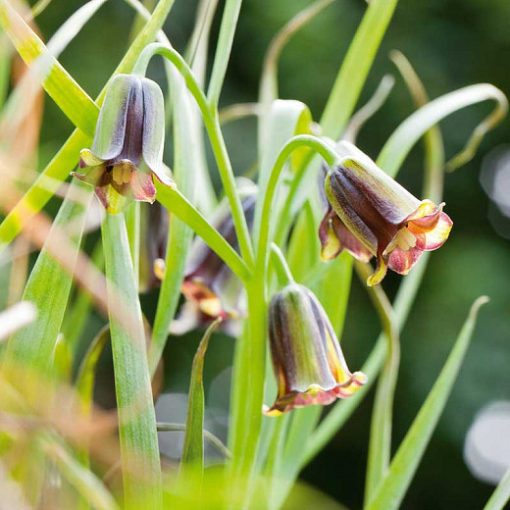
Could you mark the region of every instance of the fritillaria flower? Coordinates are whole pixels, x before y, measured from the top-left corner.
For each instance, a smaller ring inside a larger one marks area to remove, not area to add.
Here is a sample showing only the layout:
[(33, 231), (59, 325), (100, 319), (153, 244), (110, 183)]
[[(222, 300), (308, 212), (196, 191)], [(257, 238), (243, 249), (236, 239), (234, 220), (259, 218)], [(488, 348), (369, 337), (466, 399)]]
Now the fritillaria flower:
[(290, 284), (272, 297), (269, 309), (269, 335), (272, 358), (277, 384), (277, 397), (275, 403), (264, 413), (270, 416), (275, 416), (293, 409), (315, 404), (327, 405), (339, 398), (347, 398), (356, 392), (366, 381), (366, 376), (361, 372), (350, 373), (337, 339), (326, 313), (313, 293), (302, 285)]
[(344, 248), (359, 260), (367, 261), (374, 255), (377, 259), (377, 268), (367, 281), (367, 285), (376, 285), (384, 278), (388, 267), (399, 274), (406, 275), (420, 257), (424, 251), (432, 251), (442, 246), (446, 240), (452, 227), (452, 222), (448, 215), (442, 211), (444, 204), (437, 205), (428, 199), (420, 201), (378, 167), (370, 158), (349, 143), (342, 142), (348, 149), (347, 156), (336, 166), (328, 171), (325, 181), (325, 191), (330, 206), (319, 228), (323, 259), (332, 259)]
[[(222, 329), (236, 337), (238, 331), (238, 320), (244, 316), (246, 307), (244, 289), (240, 281), (217, 255), (200, 238), (196, 238), (191, 248), (184, 279), (181, 290), (186, 300), (177, 319), (173, 321), (170, 332), (174, 334), (182, 334), (198, 327), (204, 326), (219, 317), (223, 318)], [(228, 202), (224, 201), (219, 206), (211, 222), (219, 232), (233, 248), (238, 249), (238, 242)], [(253, 223), (257, 188), (252, 182), (246, 179), (239, 179), (238, 190), (241, 198), (243, 210), (249, 229)]]
[(141, 215), (140, 228), (142, 242), (140, 248), (139, 279), (139, 288), (140, 292), (147, 292), (159, 286), (164, 273), (164, 269), (169, 228), (169, 216), (167, 210), (158, 202), (153, 203), (155, 204), (142, 206), (140, 211)]
[(74, 173), (76, 177), (95, 186), (96, 194), (108, 212), (113, 213), (119, 212), (126, 202), (126, 197), (150, 203), (154, 202), (156, 192), (153, 181), (153, 173), (162, 183), (172, 186), (173, 182), (162, 160), (165, 128), (164, 115), (164, 102), (161, 90), (155, 82), (140, 76), (120, 74), (115, 77), (109, 87), (99, 115), (92, 149), (83, 149), (80, 154), (80, 168), (87, 171), (83, 173)]

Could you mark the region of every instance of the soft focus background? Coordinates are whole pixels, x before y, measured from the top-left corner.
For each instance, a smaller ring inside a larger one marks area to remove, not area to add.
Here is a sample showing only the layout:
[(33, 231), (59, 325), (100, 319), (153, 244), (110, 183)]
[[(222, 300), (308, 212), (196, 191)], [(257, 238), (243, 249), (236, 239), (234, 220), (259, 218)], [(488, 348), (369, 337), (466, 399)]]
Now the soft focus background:
[[(466, 468), (462, 454), (465, 435), (478, 410), (489, 401), (510, 399), (510, 242), (496, 232), (510, 229), (483, 191), (479, 181), (483, 158), (493, 147), (510, 142), (510, 124), (507, 120), (484, 140), (476, 159), (455, 173), (446, 176), (445, 202), (455, 225), (450, 239), (444, 248), (432, 256), (426, 279), (402, 336), (402, 362), (395, 405), (395, 440), (399, 442), (433, 383), (472, 302), (480, 294), (490, 295), (491, 303), (482, 311), (470, 351), (452, 396), (402, 508), (409, 509), (481, 508), (493, 488), (475, 479)], [(362, 132), (358, 145), (373, 158), (396, 126), (412, 111), (411, 99), (388, 56), (391, 49), (399, 49), (408, 57), (433, 97), (475, 82), (490, 82), (510, 95), (510, 1), (504, 0), (408, 0), (400, 3), (362, 97), (368, 99), (384, 73), (393, 73), (398, 81), (386, 105)], [(282, 55), (280, 74), (281, 97), (298, 99), (308, 104), (318, 119), (339, 65), (365, 8), (363, 0), (338, 0), (293, 39)], [(263, 54), (275, 32), (310, 0), (245, 0), (222, 103), (256, 101)], [(120, 0), (110, 0), (61, 57), (63, 64), (92, 97), (96, 95), (124, 52), (134, 13)], [(354, 509), (361, 507), (371, 402), (369, 397), (334, 440), (306, 470), (302, 478)], [(227, 388), (233, 341), (218, 334), (211, 344), (206, 364), (207, 426), (223, 437), (226, 429)], [(343, 343), (351, 368), (360, 368), (380, 329), (364, 290), (354, 281)], [(166, 390), (185, 393), (197, 338), (190, 335), (170, 341), (166, 354)], [(256, 162), (256, 121), (249, 119), (227, 127), (225, 136), (237, 171), (242, 174)], [(481, 105), (455, 115), (441, 125), (449, 156), (460, 150), (474, 127), (493, 105)], [(52, 103), (47, 99), (40, 157), (42, 166), (72, 131), (70, 123)], [(196, 2), (192, 0), (177, 0), (166, 30), (174, 46), (184, 50), (192, 25)], [(46, 40), (83, 1), (77, 0), (54, 0), (37, 21)], [(422, 177), (422, 149), (418, 147), (407, 161), (399, 178), (419, 196)], [(87, 338), (91, 338), (102, 325), (101, 317), (88, 325)], [(393, 293), (400, 278), (392, 274), (385, 281), (385, 288)], [(103, 383), (105, 391), (114, 388), (105, 364)], [(148, 296), (142, 304), (150, 312), (154, 296)], [(173, 409), (185, 404), (175, 395)], [(161, 69), (155, 64), (152, 75), (161, 75)], [(509, 180), (505, 194), (510, 197)], [(169, 446), (171, 456), (174, 440)]]

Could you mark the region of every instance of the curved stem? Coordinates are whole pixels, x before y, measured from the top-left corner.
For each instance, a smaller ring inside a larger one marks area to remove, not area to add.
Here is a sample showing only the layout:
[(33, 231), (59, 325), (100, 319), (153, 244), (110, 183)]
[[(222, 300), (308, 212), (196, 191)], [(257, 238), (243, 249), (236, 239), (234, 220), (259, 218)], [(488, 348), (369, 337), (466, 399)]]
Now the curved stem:
[(254, 260), (250, 234), (239, 196), (236, 189), (235, 178), (220, 126), (218, 112), (215, 104), (208, 101), (194, 76), (192, 71), (184, 59), (175, 49), (159, 43), (153, 43), (145, 48), (137, 62), (134, 69), (135, 73), (144, 75), (150, 60), (154, 55), (159, 55), (170, 61), (182, 76), (190, 92), (194, 98), (200, 110), (206, 128), (225, 192), (231, 208), (233, 220), (242, 256), (250, 267)]
[(258, 241), (256, 246), (257, 253), (255, 273), (259, 275), (264, 275), (267, 264), (268, 247), (270, 236), (270, 220), (273, 203), (279, 180), (287, 160), (294, 150), (305, 146), (320, 154), (328, 165), (333, 165), (338, 157), (335, 149), (319, 138), (308, 135), (298, 135), (288, 141), (281, 151), (274, 165), (269, 178), (263, 203), (259, 229)]
[(194, 230), (240, 279), (244, 284), (248, 281), (251, 275), (249, 270), (244, 261), (232, 247), (190, 202), (175, 188), (170, 188), (155, 181), (158, 201), (166, 208)]
[(280, 285), (284, 286), (290, 284), (295, 283), (294, 279), (288, 264), (282, 252), (279, 247), (275, 243), (271, 243), (271, 258), (272, 262), (277, 274)]

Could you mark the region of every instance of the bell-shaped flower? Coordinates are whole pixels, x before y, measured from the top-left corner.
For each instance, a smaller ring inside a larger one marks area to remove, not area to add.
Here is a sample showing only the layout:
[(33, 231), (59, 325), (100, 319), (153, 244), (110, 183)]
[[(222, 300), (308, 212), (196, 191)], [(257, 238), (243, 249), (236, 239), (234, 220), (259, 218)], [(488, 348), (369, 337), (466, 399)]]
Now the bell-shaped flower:
[(140, 232), (142, 241), (140, 245), (139, 270), (139, 292), (147, 292), (159, 286), (164, 274), (165, 261), (169, 229), (169, 216), (168, 212), (158, 201), (151, 205), (142, 204), (140, 211)]
[[(245, 315), (246, 307), (246, 300), (243, 286), (241, 282), (215, 252), (211, 250), (203, 240), (197, 237), (192, 245), (187, 263), (185, 275), (181, 290), (186, 300), (177, 318), (173, 322), (170, 329), (171, 334), (183, 334), (198, 327), (205, 326), (220, 316), (223, 320), (221, 328), (235, 337), (239, 332), (239, 319)], [(212, 218), (211, 223), (234, 249), (238, 250), (238, 243), (230, 208), (225, 199), (218, 207)], [(255, 209), (257, 187), (247, 179), (238, 179), (238, 190), (241, 200), (248, 227), (252, 227)]]
[(153, 81), (141, 76), (120, 74), (112, 80), (100, 111), (92, 148), (82, 150), (80, 154), (80, 168), (87, 171), (73, 174), (78, 178), (95, 186), (96, 194), (109, 213), (118, 213), (126, 202), (126, 197), (150, 203), (154, 202), (156, 192), (153, 181), (152, 173), (163, 183), (172, 186), (173, 181), (162, 161), (165, 135), (164, 100), (160, 87)]
[(424, 251), (432, 251), (442, 246), (448, 237), (453, 224), (448, 215), (442, 211), (444, 204), (437, 205), (428, 199), (420, 201), (378, 167), (371, 159), (351, 144), (342, 141), (347, 154), (335, 167), (329, 170), (325, 179), (325, 192), (330, 206), (319, 228), (319, 235), (322, 245), (322, 256), (327, 259), (335, 257), (343, 248), (347, 250), (357, 259), (367, 261), (374, 255), (377, 259), (377, 268), (367, 281), (367, 285), (376, 285), (384, 278), (388, 267), (399, 274), (407, 274)]
[(350, 373), (338, 341), (326, 313), (313, 293), (300, 284), (290, 284), (272, 297), (269, 309), (269, 335), (271, 352), (277, 385), (277, 395), (275, 403), (264, 411), (266, 415), (275, 416), (293, 409), (315, 404), (328, 405), (337, 399), (351, 397), (366, 381), (366, 376), (361, 372)]

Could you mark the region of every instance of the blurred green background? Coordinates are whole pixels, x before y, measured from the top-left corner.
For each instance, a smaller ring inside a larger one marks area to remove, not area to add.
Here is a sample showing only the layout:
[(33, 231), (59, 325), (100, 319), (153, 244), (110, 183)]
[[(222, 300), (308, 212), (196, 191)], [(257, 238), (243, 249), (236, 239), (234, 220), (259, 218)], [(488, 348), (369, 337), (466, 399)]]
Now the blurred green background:
[[(424, 284), (402, 336), (402, 362), (396, 398), (394, 439), (400, 441), (430, 388), (458, 332), (473, 299), (487, 293), (493, 300), (482, 312), (464, 368), (403, 507), (407, 509), (481, 508), (493, 488), (474, 479), (463, 462), (462, 450), (465, 434), (478, 409), (490, 400), (510, 398), (510, 298), (510, 243), (496, 234), (488, 220), (489, 201), (478, 184), (482, 157), (492, 148), (510, 140), (510, 126), (507, 120), (486, 138), (475, 159), (456, 173), (446, 176), (445, 202), (455, 225), (450, 239), (444, 248), (432, 256)], [(413, 109), (409, 95), (388, 57), (389, 50), (400, 49), (412, 62), (432, 97), (472, 83), (489, 81), (510, 95), (510, 1), (503, 0), (401, 0), (360, 102), (369, 98), (384, 73), (393, 72), (398, 82), (385, 106), (364, 129), (358, 143), (373, 158), (392, 131)], [(282, 98), (297, 98), (310, 106), (315, 118), (319, 117), (338, 68), (366, 5), (363, 0), (338, 0), (293, 39), (281, 57), (280, 88)], [(292, 16), (311, 2), (304, 0), (245, 0), (222, 100), (224, 105), (240, 101), (256, 101), (263, 55), (273, 35)], [(134, 14), (121, 0), (109, 0), (62, 56), (60, 60), (90, 95), (95, 97), (125, 50)], [(371, 402), (369, 397), (327, 449), (304, 471), (303, 478), (351, 508), (361, 507)], [(363, 289), (354, 281), (343, 344), (352, 369), (360, 368), (380, 328)], [(236, 170), (242, 173), (254, 163), (256, 152), (256, 128), (254, 120), (244, 120), (226, 128), (226, 137)], [(167, 350), (167, 386), (185, 392), (196, 339), (193, 335), (173, 340)], [(493, 106), (484, 104), (454, 115), (441, 125), (449, 156), (461, 149), (472, 129)], [(73, 129), (68, 120), (47, 99), (43, 133), (41, 163), (46, 162)], [(192, 29), (196, 0), (177, 0), (166, 30), (176, 48), (183, 50)], [(46, 40), (84, 2), (80, 0), (54, 0), (37, 21)], [(210, 345), (206, 382), (214, 381), (217, 374), (230, 363), (232, 340), (221, 337)], [(422, 177), (422, 147), (417, 147), (408, 159), (399, 179), (419, 195)], [(390, 274), (384, 285), (392, 293), (400, 278)], [(99, 318), (87, 328), (90, 336), (96, 333), (102, 323)], [(143, 303), (149, 310), (154, 299), (150, 295)], [(154, 76), (162, 75), (160, 67), (154, 65)]]

